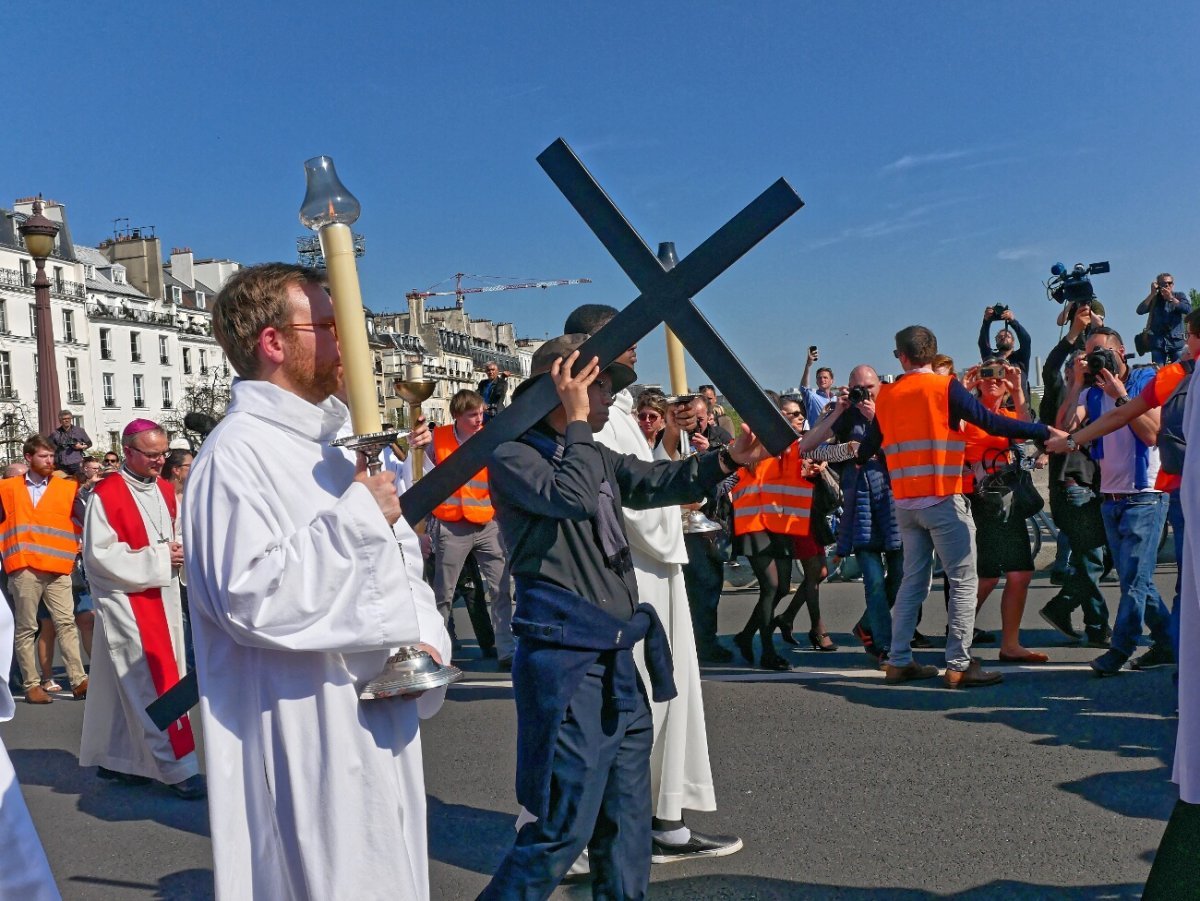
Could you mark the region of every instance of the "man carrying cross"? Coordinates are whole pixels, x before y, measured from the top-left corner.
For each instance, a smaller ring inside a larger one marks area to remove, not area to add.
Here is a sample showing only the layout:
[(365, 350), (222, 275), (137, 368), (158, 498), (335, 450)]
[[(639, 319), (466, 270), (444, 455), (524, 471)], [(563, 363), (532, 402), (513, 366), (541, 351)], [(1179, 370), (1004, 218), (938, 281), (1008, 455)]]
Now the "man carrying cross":
[(573, 373), (585, 335), (573, 333), (548, 341), (534, 354), (530, 378), (517, 393), (548, 371), (561, 403), (526, 434), (497, 448), (489, 468), (493, 502), (509, 549), (517, 601), (512, 627), (518, 640), (512, 673), (518, 718), (517, 800), (539, 819), (525, 825), (481, 898), (547, 898), (586, 846), (598, 895), (631, 898), (644, 896), (648, 884), (651, 850), (650, 754), (654, 729), (645, 691), (633, 660), (633, 647), (643, 639), (653, 699), (661, 703), (676, 695), (667, 639), (652, 606), (640, 604), (621, 507), (637, 509), (696, 501), (727, 474), (768, 454), (747, 428), (731, 447), (675, 462), (646, 462), (595, 443), (592, 434), (605, 426), (614, 394), (635, 381), (634, 370), (616, 361), (601, 372), (596, 357)]

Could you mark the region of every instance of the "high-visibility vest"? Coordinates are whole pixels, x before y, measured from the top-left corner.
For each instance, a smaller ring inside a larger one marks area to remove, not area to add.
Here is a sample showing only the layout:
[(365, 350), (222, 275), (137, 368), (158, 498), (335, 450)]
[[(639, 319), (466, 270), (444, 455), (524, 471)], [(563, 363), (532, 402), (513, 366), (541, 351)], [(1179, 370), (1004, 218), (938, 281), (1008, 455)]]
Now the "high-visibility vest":
[[(434, 509), (433, 514), (438, 519), (449, 522), (462, 520), (481, 525), (493, 520), (494, 512), (490, 499), (487, 469), (483, 468), (452, 495)], [(441, 465), (459, 445), (452, 425), (437, 426), (433, 431), (432, 442), (433, 454), (436, 465)]]
[(32, 502), (23, 476), (0, 480), (0, 503), (4, 511), (4, 518), (0, 525), (0, 551), (5, 571), (10, 574), (24, 568), (58, 574), (70, 574), (80, 547), (78, 533), (71, 517), (78, 485), (73, 479), (52, 477), (36, 508)]
[(782, 455), (759, 462), (753, 471), (742, 469), (731, 493), (735, 534), (740, 535), (760, 531), (802, 536), (810, 533), (810, 518), (814, 485), (801, 475), (801, 460), (797, 444), (793, 444)]
[[(975, 481), (974, 464), (980, 464), (985, 471), (992, 472), (1001, 465), (1008, 462), (1008, 453), (1013, 440), (1006, 437), (992, 435), (971, 423), (963, 422), (962, 433), (965, 440), (963, 482), (962, 492), (970, 495), (975, 489)], [(1017, 419), (1016, 411), (1001, 408), (996, 414)]]
[(898, 499), (950, 496), (961, 492), (965, 442), (961, 431), (949, 427), (949, 394), (952, 377), (928, 373), (908, 373), (894, 383), (882, 385), (876, 404), (876, 416), (883, 438), (882, 450), (886, 458), (894, 497)]

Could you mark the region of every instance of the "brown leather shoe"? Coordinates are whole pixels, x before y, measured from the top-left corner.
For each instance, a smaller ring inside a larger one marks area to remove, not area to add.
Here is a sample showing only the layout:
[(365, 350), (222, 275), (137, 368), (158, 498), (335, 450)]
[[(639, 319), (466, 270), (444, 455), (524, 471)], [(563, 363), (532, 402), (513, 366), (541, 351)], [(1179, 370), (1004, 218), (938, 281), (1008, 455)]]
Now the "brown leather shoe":
[(86, 676), (84, 680), (72, 689), (72, 694), (75, 699), (82, 700), (86, 698), (87, 694), (89, 681)]
[(53, 702), (52, 696), (48, 693), (39, 685), (36, 684), (26, 689), (24, 693), (25, 702), (32, 704), (49, 704)]
[(933, 678), (938, 675), (938, 667), (931, 665), (923, 665), (913, 661), (903, 667), (898, 667), (889, 663), (885, 665), (885, 682), (889, 684), (897, 684), (910, 681)]
[(943, 677), (945, 685), (949, 688), (953, 689), (993, 685), (1003, 681), (1003, 675), (999, 672), (983, 670), (978, 660), (973, 659), (965, 671), (958, 671), (947, 669)]

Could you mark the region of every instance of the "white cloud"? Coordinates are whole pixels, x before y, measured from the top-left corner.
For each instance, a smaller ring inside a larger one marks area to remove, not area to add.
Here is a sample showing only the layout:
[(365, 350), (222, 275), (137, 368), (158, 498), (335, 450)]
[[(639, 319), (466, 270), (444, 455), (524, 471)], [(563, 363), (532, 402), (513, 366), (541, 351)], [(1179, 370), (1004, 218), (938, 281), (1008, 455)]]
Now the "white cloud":
[(1040, 258), (1045, 256), (1044, 252), (1038, 248), (1034, 247), (1024, 247), (1022, 248), (1009, 248), (1000, 250), (997, 254), (997, 259), (1004, 261), (1020, 261), (1035, 258)]
[(936, 151), (928, 154), (905, 155), (883, 167), (881, 173), (887, 173), (910, 170), (917, 167), (960, 159), (974, 152), (969, 150)]

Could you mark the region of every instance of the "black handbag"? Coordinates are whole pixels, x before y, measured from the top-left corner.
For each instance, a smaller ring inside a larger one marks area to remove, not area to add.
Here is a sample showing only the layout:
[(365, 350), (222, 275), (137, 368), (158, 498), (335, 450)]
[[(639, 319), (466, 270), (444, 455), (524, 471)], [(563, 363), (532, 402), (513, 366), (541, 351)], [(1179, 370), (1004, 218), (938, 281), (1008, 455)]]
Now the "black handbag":
[(974, 497), (976, 509), (995, 522), (1004, 523), (1014, 520), (1022, 521), (1038, 513), (1043, 509), (1045, 501), (1033, 482), (1032, 475), (1022, 464), (1022, 457), (1018, 448), (1016, 462), (1003, 464), (997, 467), (977, 482)]

